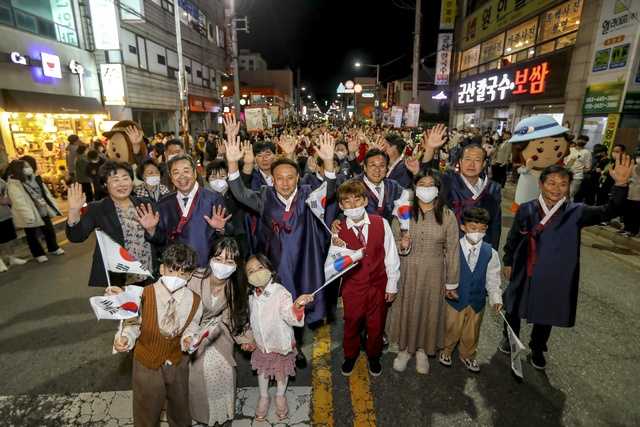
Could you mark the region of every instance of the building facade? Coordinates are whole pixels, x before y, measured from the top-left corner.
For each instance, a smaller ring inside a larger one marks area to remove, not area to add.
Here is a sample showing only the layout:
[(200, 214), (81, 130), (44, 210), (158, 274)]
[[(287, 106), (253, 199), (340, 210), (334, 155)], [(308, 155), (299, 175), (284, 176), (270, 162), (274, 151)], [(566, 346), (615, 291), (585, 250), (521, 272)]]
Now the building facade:
[[(483, 2), (461, 2), (454, 32), (454, 50), (452, 71), (450, 126), (459, 128), (473, 126), (496, 129), (507, 128), (512, 129), (522, 118), (539, 114), (548, 114), (577, 133), (581, 132), (590, 136), (590, 146), (599, 143), (613, 144), (615, 132), (606, 132), (615, 120), (615, 127), (638, 127), (633, 112), (621, 116), (626, 83), (637, 62), (638, 30), (638, 2), (631, 0), (530, 0), (526, 1), (504, 0), (491, 0)], [(612, 71), (619, 91), (616, 106), (609, 103), (608, 108), (598, 108), (598, 100), (611, 91), (609, 87), (600, 87), (600, 75)], [(609, 55), (604, 65), (597, 66), (595, 55), (598, 50), (598, 43), (606, 44)], [(602, 32), (611, 34), (603, 39)]]
[(240, 49), (238, 57), (238, 66), (239, 70), (246, 71), (258, 71), (267, 70), (268, 68), (267, 62), (263, 58), (260, 53), (251, 52), (250, 50), (246, 49)]

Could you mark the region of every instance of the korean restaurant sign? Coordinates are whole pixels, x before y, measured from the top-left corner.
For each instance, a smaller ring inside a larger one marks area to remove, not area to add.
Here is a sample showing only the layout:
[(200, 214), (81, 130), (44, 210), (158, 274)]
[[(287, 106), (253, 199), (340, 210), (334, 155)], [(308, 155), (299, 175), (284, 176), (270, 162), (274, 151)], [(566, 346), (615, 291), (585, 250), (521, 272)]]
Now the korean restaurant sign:
[(515, 22), (527, 16), (535, 13), (549, 5), (549, 0), (491, 0), (470, 15), (464, 20), (462, 34), (462, 48), (465, 49), (485, 39), (492, 34), (504, 29)]
[(456, 12), (456, 0), (441, 0), (440, 25), (440, 30), (453, 30), (454, 28)]
[(516, 64), (512, 66), (493, 70), (465, 78), (457, 82), (453, 98), (457, 107), (467, 106), (504, 105), (515, 102), (560, 98), (564, 97), (571, 51), (559, 54), (555, 54)]

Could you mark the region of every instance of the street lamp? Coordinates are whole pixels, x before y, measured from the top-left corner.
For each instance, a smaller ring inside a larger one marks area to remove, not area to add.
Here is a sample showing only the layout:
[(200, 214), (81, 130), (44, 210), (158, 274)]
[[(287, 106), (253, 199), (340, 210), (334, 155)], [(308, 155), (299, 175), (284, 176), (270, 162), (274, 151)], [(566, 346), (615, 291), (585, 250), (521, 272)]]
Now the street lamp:
[(371, 67), (376, 69), (376, 88), (377, 88), (379, 84), (380, 64), (364, 64), (358, 61), (357, 60), (354, 64), (354, 68), (359, 68), (364, 66), (367, 67)]
[(301, 89), (303, 92), (306, 91), (306, 87), (304, 85)]
[(307, 98), (310, 99), (313, 97), (310, 95), (308, 95)]

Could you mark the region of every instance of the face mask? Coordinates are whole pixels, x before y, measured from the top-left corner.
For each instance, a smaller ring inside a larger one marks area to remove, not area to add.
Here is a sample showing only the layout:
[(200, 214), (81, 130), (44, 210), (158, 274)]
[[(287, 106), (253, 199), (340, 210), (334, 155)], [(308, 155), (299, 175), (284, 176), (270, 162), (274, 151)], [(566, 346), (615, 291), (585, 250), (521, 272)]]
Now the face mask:
[(236, 264), (231, 265), (213, 261), (210, 264), (213, 274), (216, 279), (223, 280), (229, 278), (236, 270)]
[(164, 285), (168, 290), (172, 293), (176, 291), (186, 285), (187, 281), (185, 279), (175, 276), (162, 276), (161, 280)]
[(419, 186), (416, 189), (416, 195), (422, 202), (426, 203), (430, 203), (437, 197), (438, 193), (438, 188), (433, 186), (429, 187)]
[(480, 242), (484, 237), (486, 233), (484, 232), (469, 232), (471, 233), (466, 233), (466, 237), (468, 241), (475, 245), (476, 244)]
[(341, 152), (336, 152), (336, 155), (339, 160), (341, 160), (345, 159), (347, 155), (345, 154), (347, 153)]
[(265, 287), (271, 280), (272, 274), (269, 270), (265, 269), (261, 269), (252, 273), (248, 276), (248, 280), (251, 285), (255, 287)]
[(27, 167), (23, 168), (23, 173), (28, 176), (29, 176), (33, 175), (33, 169), (30, 167)]
[(160, 182), (160, 176), (149, 176), (145, 178), (145, 183), (150, 186), (157, 186)]
[(224, 192), (228, 187), (228, 182), (224, 179), (212, 179), (208, 181), (212, 189), (217, 192), (220, 193)]
[(168, 155), (166, 158), (167, 163), (168, 162), (172, 159), (178, 155), (176, 154), (170, 154), (172, 155)]
[(365, 213), (365, 208), (366, 207), (362, 206), (361, 207), (349, 209), (344, 209), (343, 212), (347, 218), (354, 220), (359, 219), (363, 217)]

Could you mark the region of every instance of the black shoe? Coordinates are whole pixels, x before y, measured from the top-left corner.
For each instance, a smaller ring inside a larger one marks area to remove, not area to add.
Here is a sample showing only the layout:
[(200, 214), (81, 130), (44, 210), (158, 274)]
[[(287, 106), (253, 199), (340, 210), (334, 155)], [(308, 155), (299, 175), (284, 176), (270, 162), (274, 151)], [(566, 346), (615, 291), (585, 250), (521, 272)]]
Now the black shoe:
[(308, 364), (306, 357), (302, 351), (303, 350), (298, 350), (296, 357), (295, 363), (297, 368), (300, 369), (306, 369), (306, 368)]
[(369, 371), (372, 376), (376, 377), (381, 375), (382, 373), (382, 367), (379, 358), (369, 358), (368, 361)]
[(536, 369), (540, 370), (544, 370), (546, 366), (546, 361), (544, 355), (542, 351), (533, 351), (531, 352), (530, 361), (531, 365)]
[(509, 337), (503, 337), (498, 347), (498, 350), (503, 353), (509, 355), (511, 352), (510, 344), (508, 338)]
[(346, 376), (350, 376), (351, 375), (355, 365), (357, 358), (345, 358), (341, 368), (342, 375)]

